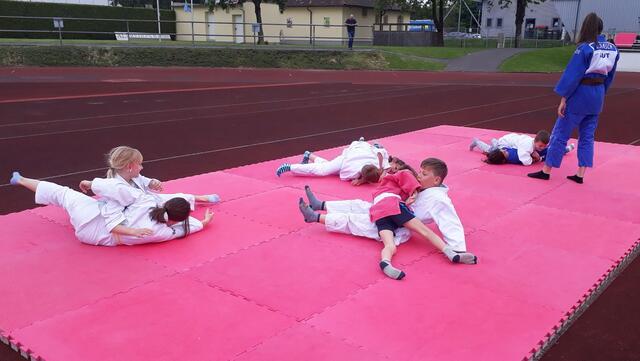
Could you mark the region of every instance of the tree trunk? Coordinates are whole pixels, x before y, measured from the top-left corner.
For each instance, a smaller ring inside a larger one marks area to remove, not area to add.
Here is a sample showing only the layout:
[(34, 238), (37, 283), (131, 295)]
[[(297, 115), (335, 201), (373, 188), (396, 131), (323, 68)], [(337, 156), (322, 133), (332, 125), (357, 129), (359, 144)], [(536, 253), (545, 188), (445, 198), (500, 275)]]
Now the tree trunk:
[(444, 44), (444, 0), (431, 0), (432, 8), (432, 17), (437, 30), (435, 37), (435, 42), (433, 45), (442, 47)]
[(258, 40), (258, 44), (264, 44), (264, 34), (262, 24), (261, 8), (261, 4), (262, 0), (252, 0), (253, 4), (254, 4), (255, 10), (256, 20), (259, 25)]
[(514, 47), (518, 49), (520, 45), (520, 41), (522, 34), (522, 25), (524, 21), (525, 12), (527, 5), (527, 0), (517, 0), (515, 23), (516, 30), (515, 31), (515, 36)]

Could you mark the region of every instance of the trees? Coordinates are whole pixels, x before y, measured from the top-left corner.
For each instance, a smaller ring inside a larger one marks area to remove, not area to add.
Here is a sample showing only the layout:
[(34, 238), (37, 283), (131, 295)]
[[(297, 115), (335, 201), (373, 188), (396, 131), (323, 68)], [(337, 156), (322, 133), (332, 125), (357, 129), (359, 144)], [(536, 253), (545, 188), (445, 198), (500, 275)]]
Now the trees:
[(432, 14), (432, 18), (436, 27), (437, 31), (435, 42), (434, 46), (444, 46), (444, 9), (446, 4), (446, 0), (429, 0), (431, 6)]
[[(525, 11), (529, 4), (539, 4), (544, 2), (547, 0), (516, 0), (516, 8), (515, 27), (516, 25), (514, 47), (518, 48), (520, 44), (520, 40), (522, 32), (522, 25), (524, 21)], [(507, 8), (512, 5), (514, 0), (490, 0), (487, 2), (491, 5), (498, 4), (502, 8)]]
[(263, 1), (269, 3), (274, 3), (278, 5), (281, 13), (283, 12), (286, 5), (287, 0), (221, 0), (209, 0), (209, 6), (212, 10), (215, 6), (219, 6), (223, 9), (238, 5), (242, 6), (245, 2), (250, 1), (254, 4), (255, 9), (256, 21), (259, 25), (258, 40), (258, 44), (264, 44), (264, 34), (262, 24), (261, 4)]

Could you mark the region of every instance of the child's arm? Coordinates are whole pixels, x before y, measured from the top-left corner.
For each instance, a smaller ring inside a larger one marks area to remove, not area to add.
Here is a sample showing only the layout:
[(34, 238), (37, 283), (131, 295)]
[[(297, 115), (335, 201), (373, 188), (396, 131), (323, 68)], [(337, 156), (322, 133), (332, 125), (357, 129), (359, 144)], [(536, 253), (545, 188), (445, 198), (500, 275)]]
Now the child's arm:
[(352, 185), (357, 186), (364, 184), (364, 180), (363, 180), (361, 175), (359, 175), (358, 178), (353, 179), (351, 182)]
[(151, 179), (148, 185), (149, 189), (150, 189), (156, 192), (160, 192), (163, 191), (163, 185), (161, 181), (157, 179)]
[(124, 207), (128, 206), (134, 203), (141, 191), (114, 178), (94, 178), (94, 180), (90, 182), (91, 189), (97, 196), (111, 200)]
[(118, 225), (111, 229), (111, 233), (123, 235), (134, 236), (139, 238), (143, 238), (149, 236), (153, 234), (153, 230), (146, 228), (135, 228), (127, 227), (122, 225)]
[(410, 205), (414, 203), (417, 197), (418, 191), (416, 190), (405, 200), (405, 204), (408, 205)]

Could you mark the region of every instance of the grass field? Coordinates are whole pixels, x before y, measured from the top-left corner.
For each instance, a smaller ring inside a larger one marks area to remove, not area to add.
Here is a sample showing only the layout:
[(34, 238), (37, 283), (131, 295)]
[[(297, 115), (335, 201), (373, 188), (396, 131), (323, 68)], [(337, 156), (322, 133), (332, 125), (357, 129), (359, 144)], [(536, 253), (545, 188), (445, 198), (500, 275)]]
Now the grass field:
[(544, 49), (539, 49), (524, 53), (518, 54), (508, 59), (500, 66), (500, 70), (504, 72), (559, 72), (563, 71), (576, 47), (574, 46), (561, 47)]

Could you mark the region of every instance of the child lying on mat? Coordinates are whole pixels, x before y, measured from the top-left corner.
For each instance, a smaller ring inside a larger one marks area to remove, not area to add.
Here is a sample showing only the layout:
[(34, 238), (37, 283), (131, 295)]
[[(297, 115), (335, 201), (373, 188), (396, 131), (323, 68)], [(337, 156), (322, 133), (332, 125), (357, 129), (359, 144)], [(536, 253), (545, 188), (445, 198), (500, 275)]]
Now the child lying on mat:
[[(421, 170), (417, 174), (411, 169), (401, 170), (394, 174), (385, 175), (374, 193), (373, 204), (362, 200), (340, 201), (319, 201), (308, 186), (304, 187), (309, 202), (309, 206), (300, 197), (299, 206), (306, 222), (317, 222), (325, 224), (327, 231), (344, 233), (381, 240), (384, 246), (381, 255), (380, 267), (387, 276), (398, 280), (404, 277), (405, 273), (391, 264), (391, 260), (396, 251), (396, 246), (409, 239), (410, 233), (406, 228), (413, 230), (428, 240), (454, 263), (477, 264), (477, 257), (466, 251), (466, 246), (463, 227), (447, 194), (448, 188), (441, 183), (448, 173), (447, 164), (437, 158), (427, 158), (421, 164)], [(446, 243), (436, 234), (422, 223), (435, 221), (448, 243)], [(326, 209), (326, 214), (315, 213)], [(413, 212), (408, 206), (414, 206)]]
[[(112, 246), (121, 245), (131, 245), (156, 242), (162, 242), (177, 238), (182, 238), (199, 231), (211, 221), (213, 214), (210, 210), (206, 211), (204, 218), (200, 221), (190, 216), (191, 209), (188, 201), (180, 197), (173, 197), (160, 204), (150, 195), (139, 192), (135, 193), (138, 197), (133, 199), (131, 203), (122, 211), (122, 222), (115, 224), (109, 224), (101, 214), (102, 202), (72, 189), (49, 182), (32, 179), (21, 176), (19, 172), (13, 172), (10, 184), (23, 186), (35, 193), (35, 200), (37, 204), (48, 205), (54, 205), (64, 208), (68, 214), (76, 236), (81, 242), (92, 245)], [(92, 190), (97, 194), (107, 198), (109, 194), (102, 194), (101, 190), (94, 186)], [(135, 189), (132, 187), (119, 189), (124, 193)]]
[[(477, 147), (486, 156), (485, 162), (489, 164), (506, 164), (504, 163), (524, 165), (527, 166), (544, 159), (549, 141), (550, 136), (547, 131), (542, 130), (537, 133), (535, 138), (522, 134), (510, 133), (498, 139), (493, 138), (490, 145), (476, 138), (473, 139), (470, 145), (470, 151)], [(574, 145), (567, 146), (567, 152), (573, 149)]]
[(79, 187), (82, 192), (86, 193), (93, 188), (97, 188), (106, 197), (100, 210), (109, 227), (122, 223), (124, 218), (123, 209), (133, 202), (143, 194), (148, 195), (154, 199), (157, 204), (162, 204), (174, 197), (181, 197), (188, 201), (191, 209), (195, 209), (195, 202), (217, 203), (221, 198), (215, 194), (208, 195), (174, 194), (160, 194), (163, 188), (162, 184), (159, 180), (148, 178), (140, 174), (142, 168), (143, 156), (137, 149), (126, 146), (120, 146), (112, 149), (107, 156), (107, 161), (109, 166), (106, 179), (96, 178), (92, 181), (84, 180), (80, 182)]
[(382, 175), (383, 170), (389, 167), (388, 154), (384, 148), (376, 144), (372, 145), (366, 142), (362, 136), (358, 141), (354, 141), (346, 148), (342, 152), (342, 154), (331, 160), (327, 160), (316, 155), (309, 151), (305, 152), (300, 164), (290, 164), (286, 163), (277, 168), (276, 173), (278, 177), (287, 172), (291, 172), (295, 175), (312, 176), (320, 176), (339, 175), (340, 179), (346, 181), (351, 181), (352, 185), (359, 185), (367, 183), (377, 183)]

